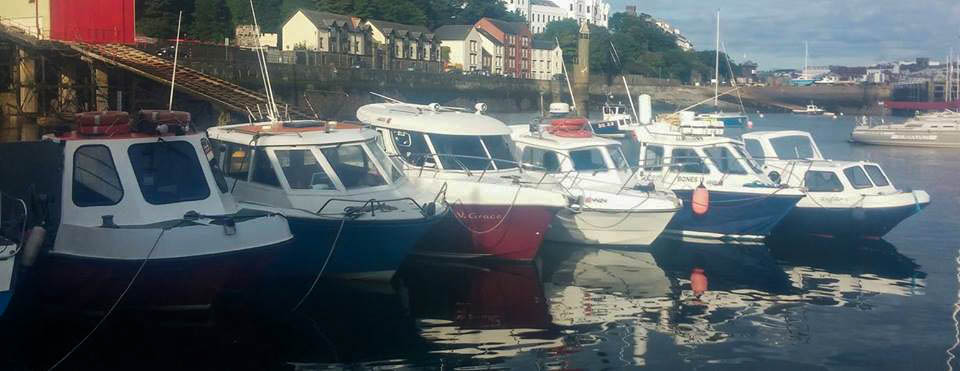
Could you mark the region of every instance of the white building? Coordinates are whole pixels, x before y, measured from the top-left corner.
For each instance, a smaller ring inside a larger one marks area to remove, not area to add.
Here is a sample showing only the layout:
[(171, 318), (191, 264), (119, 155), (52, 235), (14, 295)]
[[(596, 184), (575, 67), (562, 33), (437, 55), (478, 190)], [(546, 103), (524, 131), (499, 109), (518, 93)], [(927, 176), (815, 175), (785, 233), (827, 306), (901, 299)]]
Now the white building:
[(447, 25), (434, 30), (434, 33), (441, 43), (441, 48), (449, 48), (449, 54), (448, 68), (453, 69), (459, 69), (463, 71), (473, 71), (482, 69), (483, 65), (483, 37), (473, 25)]
[[(532, 33), (540, 33), (547, 23), (554, 20), (569, 19), (580, 21), (585, 21), (598, 26), (607, 27), (610, 8), (610, 4), (603, 0), (502, 0), (507, 10), (521, 14), (530, 24)], [(561, 17), (558, 19), (551, 19), (551, 17)]]
[(657, 19), (653, 22), (661, 29), (669, 34), (673, 35), (676, 39), (676, 43), (678, 47), (685, 51), (689, 51), (693, 49), (693, 44), (684, 36), (682, 34), (678, 28), (674, 27), (665, 21), (661, 19)]
[(489, 61), (484, 61), (483, 64), (486, 68), (485, 69), (494, 75), (502, 75), (504, 72), (504, 44), (484, 29), (476, 28), (481, 37), (482, 42), (481, 46), (483, 50), (483, 54), (485, 58), (489, 58)]
[(532, 46), (532, 65), (531, 74), (533, 79), (546, 80), (552, 79), (555, 75), (563, 73), (562, 49), (555, 42), (539, 40), (534, 40)]

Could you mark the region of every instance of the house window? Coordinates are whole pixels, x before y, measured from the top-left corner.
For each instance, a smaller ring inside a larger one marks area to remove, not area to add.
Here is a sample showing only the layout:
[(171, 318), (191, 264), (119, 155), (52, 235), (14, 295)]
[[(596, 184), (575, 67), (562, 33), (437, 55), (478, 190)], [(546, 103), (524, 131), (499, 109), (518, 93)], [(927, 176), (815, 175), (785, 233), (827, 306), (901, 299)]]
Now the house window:
[(471, 40), (470, 43), (470, 48), (471, 52), (476, 53), (477, 49), (477, 45), (476, 41)]

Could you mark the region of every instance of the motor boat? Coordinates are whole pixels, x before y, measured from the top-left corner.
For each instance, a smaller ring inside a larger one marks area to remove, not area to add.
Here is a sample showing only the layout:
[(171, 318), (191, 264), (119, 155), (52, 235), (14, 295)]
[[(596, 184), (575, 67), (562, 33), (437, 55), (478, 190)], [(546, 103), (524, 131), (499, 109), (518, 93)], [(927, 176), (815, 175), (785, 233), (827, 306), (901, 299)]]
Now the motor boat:
[(390, 279), (417, 242), (446, 215), (447, 207), (437, 203), (438, 192), (423, 193), (384, 152), (377, 143), (378, 132), (358, 124), (315, 120), (296, 120), (211, 127), (208, 131), (236, 199), (245, 207), (285, 215), (296, 238), (292, 254), (277, 260), (285, 274), (324, 274), (346, 278), (369, 279)]
[(881, 238), (902, 221), (930, 204), (930, 196), (923, 190), (898, 190), (879, 164), (871, 162), (826, 160), (810, 134), (802, 131), (759, 131), (742, 134), (747, 150), (761, 166), (764, 173), (777, 182), (795, 187), (802, 187), (807, 196), (800, 201), (775, 231), (775, 235), (792, 235), (801, 234), (864, 238)]
[(857, 125), (851, 133), (851, 141), (864, 144), (921, 147), (937, 147), (960, 148), (960, 114), (950, 111), (941, 113), (922, 115), (900, 124), (886, 124), (872, 125), (865, 117), (859, 120)]
[(438, 104), (422, 105), (392, 101), (388, 103), (369, 104), (358, 108), (357, 117), (361, 122), (373, 126), (380, 134), (380, 143), (406, 171), (411, 182), (432, 192), (444, 191), (446, 200), (452, 209), (451, 217), (439, 226), (414, 252), (419, 254), (452, 258), (489, 258), (529, 261), (536, 256), (548, 228), (557, 212), (569, 205), (568, 197), (559, 193), (537, 188), (538, 179), (526, 174), (516, 161), (510, 128), (501, 121), (484, 115), (485, 105), (480, 103), (475, 111), (442, 106)]
[(739, 113), (721, 112), (714, 112), (710, 113), (703, 113), (696, 116), (697, 120), (708, 121), (716, 121), (722, 124), (726, 128), (743, 128), (748, 126), (749, 119), (747, 115)]
[(793, 109), (792, 112), (796, 114), (817, 115), (822, 115), (826, 113), (825, 110), (811, 103), (807, 105), (801, 109)]
[[(602, 107), (602, 120), (600, 121), (591, 123), (593, 131), (598, 134), (616, 134), (620, 127), (631, 126), (634, 122), (634, 117), (623, 103), (612, 104), (607, 102)], [(555, 103), (550, 106), (550, 112), (554, 114), (560, 114), (569, 112), (569, 106), (564, 103)]]
[(546, 119), (533, 121), (529, 126), (513, 126), (513, 139), (521, 155), (523, 167), (531, 173), (552, 179), (543, 185), (577, 200), (576, 204), (559, 212), (546, 235), (546, 240), (582, 244), (648, 246), (659, 236), (683, 203), (671, 193), (633, 189), (637, 182), (636, 173), (629, 165), (618, 141), (595, 136), (589, 129), (589, 122), (584, 119)]
[[(655, 123), (648, 125), (638, 125), (630, 128), (628, 142), (634, 144), (642, 171), (637, 176), (659, 190), (671, 190), (683, 201), (683, 210), (679, 211), (667, 227), (664, 235), (687, 240), (706, 242), (722, 241), (760, 243), (805, 195), (800, 190), (772, 182), (747, 155), (740, 141), (723, 136), (724, 128), (722, 122), (697, 120), (693, 112), (683, 111), (678, 114), (661, 115)], [(694, 200), (695, 193), (699, 194), (706, 199)], [(697, 211), (692, 206), (698, 201)]]
[[(0, 261), (1, 284), (15, 276), (16, 295), (29, 298), (27, 302), (67, 311), (99, 311), (118, 304), (132, 308), (175, 310), (205, 309), (213, 303), (218, 294), (257, 277), (271, 257), (292, 239), (286, 219), (280, 215), (238, 207), (215, 161), (211, 145), (204, 132), (193, 132), (188, 113), (167, 111), (140, 112), (134, 126), (126, 112), (107, 111), (77, 114), (77, 129), (68, 133), (45, 135), (40, 141), (0, 143), (0, 192), (4, 196), (1, 240), (19, 242), (13, 251), (5, 241), (6, 255)], [(16, 261), (16, 270), (10, 270), (10, 254)], [(9, 211), (18, 205), (24, 212)]]

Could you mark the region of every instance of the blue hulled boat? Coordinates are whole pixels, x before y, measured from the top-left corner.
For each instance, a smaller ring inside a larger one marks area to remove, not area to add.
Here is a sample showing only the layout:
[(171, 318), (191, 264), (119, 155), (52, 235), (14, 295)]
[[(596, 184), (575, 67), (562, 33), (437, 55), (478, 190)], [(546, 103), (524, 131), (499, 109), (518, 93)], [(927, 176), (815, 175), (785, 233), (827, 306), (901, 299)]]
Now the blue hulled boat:
[(279, 213), (287, 217), (295, 237), (293, 252), (278, 257), (272, 273), (282, 276), (319, 274), (362, 279), (390, 279), (423, 235), (447, 214), (447, 208), (437, 201), (438, 195), (424, 192), (409, 181), (400, 169), (377, 144), (378, 132), (358, 125), (312, 120), (234, 125), (211, 128), (208, 132), (219, 152), (227, 176), (238, 200), (249, 207)]

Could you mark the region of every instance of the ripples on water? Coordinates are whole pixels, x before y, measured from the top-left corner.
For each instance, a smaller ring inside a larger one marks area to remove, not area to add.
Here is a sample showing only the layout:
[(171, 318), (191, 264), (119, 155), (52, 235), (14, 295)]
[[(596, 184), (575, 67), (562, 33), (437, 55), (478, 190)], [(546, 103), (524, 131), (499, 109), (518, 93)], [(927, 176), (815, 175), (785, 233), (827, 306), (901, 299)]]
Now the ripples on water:
[[(852, 124), (847, 121), (772, 115), (756, 122), (761, 129), (799, 128), (812, 131), (826, 155), (839, 159), (867, 159), (882, 163), (896, 185), (930, 191), (934, 204), (903, 223), (882, 241), (771, 241), (767, 246), (703, 245), (664, 241), (647, 250), (602, 249), (546, 244), (534, 265), (410, 259), (392, 283), (374, 284), (325, 280), (303, 310), (291, 313), (292, 301), (306, 289), (304, 282), (279, 282), (251, 295), (228, 296), (213, 312), (191, 317), (123, 313), (112, 319), (65, 365), (67, 369), (247, 369), (313, 370), (344, 367), (458, 369), (586, 369), (647, 367), (657, 369), (946, 369), (955, 326), (951, 316), (957, 295), (958, 188), (958, 151), (853, 146), (844, 142)], [(0, 369), (44, 369), (76, 343), (97, 320), (28, 315), (0, 323), (4, 346), (0, 352)], [(709, 287), (699, 298), (692, 293), (691, 270), (702, 268)]]

